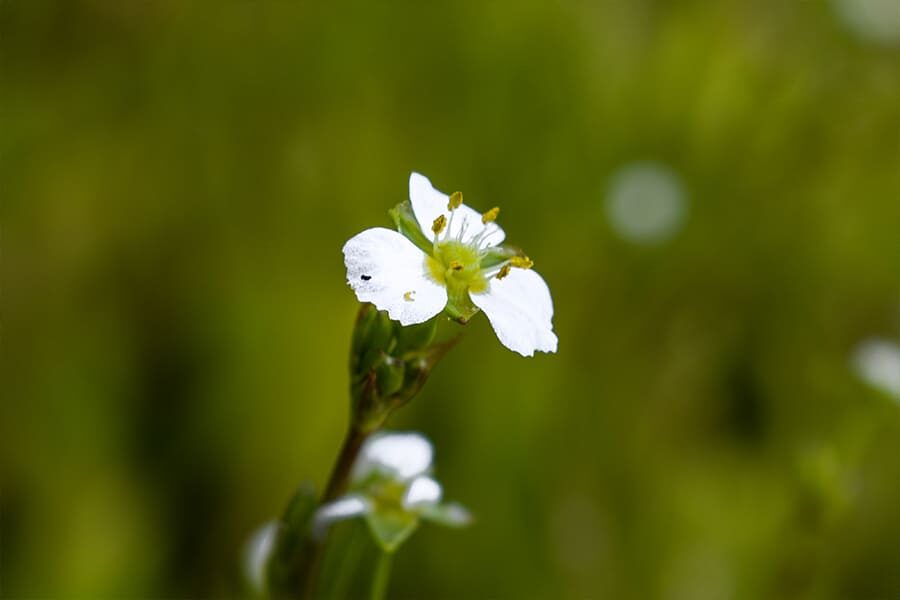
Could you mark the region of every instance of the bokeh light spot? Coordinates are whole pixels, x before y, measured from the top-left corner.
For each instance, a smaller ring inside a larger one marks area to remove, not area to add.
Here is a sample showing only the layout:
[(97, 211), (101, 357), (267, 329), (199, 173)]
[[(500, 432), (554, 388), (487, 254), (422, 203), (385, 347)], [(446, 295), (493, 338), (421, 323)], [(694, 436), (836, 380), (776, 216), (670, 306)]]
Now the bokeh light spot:
[(844, 25), (861, 38), (868, 41), (885, 44), (892, 44), (900, 42), (900, 1), (896, 0), (831, 0), (838, 17)]
[(854, 352), (853, 359), (854, 367), (861, 378), (871, 385), (884, 391), (900, 402), (900, 345), (889, 340), (878, 338), (870, 338), (860, 343)]
[(607, 216), (612, 227), (623, 238), (634, 243), (645, 244), (660, 243), (670, 239), (680, 231), (684, 221), (686, 209), (685, 195), (679, 177), (670, 169), (660, 164), (649, 162), (627, 164), (613, 175), (608, 186), (606, 201)]

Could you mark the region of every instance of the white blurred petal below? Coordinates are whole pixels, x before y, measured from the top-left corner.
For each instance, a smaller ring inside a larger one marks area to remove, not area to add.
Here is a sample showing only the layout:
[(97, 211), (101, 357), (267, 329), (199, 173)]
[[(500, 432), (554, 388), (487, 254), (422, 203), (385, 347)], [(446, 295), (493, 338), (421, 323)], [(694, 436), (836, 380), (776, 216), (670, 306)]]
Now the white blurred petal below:
[(312, 528), (314, 537), (321, 538), (332, 523), (362, 515), (367, 513), (370, 508), (370, 503), (366, 498), (356, 495), (351, 495), (339, 499), (324, 505), (317, 510), (313, 522)]
[(431, 477), (425, 476), (419, 476), (411, 482), (405, 493), (402, 501), (404, 508), (408, 509), (437, 504), (442, 499), (442, 489), (439, 483)]
[(408, 481), (429, 471), (433, 458), (433, 449), (431, 443), (423, 436), (417, 433), (380, 433), (372, 436), (364, 443), (354, 468), (353, 479), (358, 480), (364, 478), (373, 472), (379, 472), (401, 481)]

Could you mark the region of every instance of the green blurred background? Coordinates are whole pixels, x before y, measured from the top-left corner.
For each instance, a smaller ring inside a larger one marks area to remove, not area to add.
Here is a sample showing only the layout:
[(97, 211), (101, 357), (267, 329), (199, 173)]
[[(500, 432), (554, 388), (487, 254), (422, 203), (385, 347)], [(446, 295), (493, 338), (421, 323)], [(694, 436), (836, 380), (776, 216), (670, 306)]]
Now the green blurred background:
[[(526, 360), (501, 347), (483, 316), (475, 319), (419, 397), (390, 423), (393, 428), (421, 430), (436, 443), (438, 475), (448, 496), (469, 506), (479, 521), (462, 532), (424, 526), (398, 555), (389, 596), (428, 598), (900, 598), (900, 407), (890, 391), (866, 384), (854, 368), (853, 351), (866, 338), (900, 338), (900, 4), (893, 0), (668, 2), (639, 0), (432, 3), (330, 2), (223, 3), (87, 0), (53, 2), (0, 1), (0, 201), (2, 205), (2, 489), (0, 591), (6, 597), (233, 597), (241, 546), (256, 526), (278, 514), (301, 480), (324, 483), (348, 417), (346, 355), (357, 302), (345, 283), (340, 246), (361, 229), (390, 224), (385, 211), (406, 197), (409, 171), (422, 171), (443, 191), (461, 190), (476, 209), (500, 205), (509, 240), (526, 248), (554, 293), (559, 353)], [(611, 198), (623, 169), (649, 162), (668, 175), (670, 218), (663, 235), (636, 237), (612, 217)]]

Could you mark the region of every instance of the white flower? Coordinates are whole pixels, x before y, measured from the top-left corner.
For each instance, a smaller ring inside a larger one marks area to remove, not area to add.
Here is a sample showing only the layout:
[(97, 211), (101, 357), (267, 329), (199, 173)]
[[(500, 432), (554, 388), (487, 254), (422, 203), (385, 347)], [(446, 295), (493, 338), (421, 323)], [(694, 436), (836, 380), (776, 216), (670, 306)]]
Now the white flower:
[(376, 539), (388, 551), (393, 551), (416, 529), (420, 518), (452, 526), (466, 525), (470, 520), (468, 512), (456, 503), (441, 504), (443, 488), (431, 475), (433, 451), (431, 443), (418, 433), (378, 433), (369, 438), (362, 447), (351, 477), (351, 492), (344, 496), (319, 508), (313, 520), (313, 536), (321, 538), (333, 522), (364, 515)]
[(445, 310), (463, 322), (480, 309), (484, 311), (502, 344), (524, 356), (532, 356), (535, 351), (556, 352), (558, 339), (552, 328), (553, 306), (549, 288), (541, 277), (531, 269), (531, 260), (499, 246), (505, 238), (505, 232), (494, 222), (500, 209), (494, 208), (482, 214), (465, 205), (459, 192), (449, 196), (435, 189), (427, 178), (412, 172), (409, 183), (410, 204), (419, 230), (414, 234), (423, 241), (418, 245), (399, 232), (384, 228), (368, 229), (350, 239), (343, 248), (348, 282), (360, 301), (371, 303), (405, 326), (425, 322)]

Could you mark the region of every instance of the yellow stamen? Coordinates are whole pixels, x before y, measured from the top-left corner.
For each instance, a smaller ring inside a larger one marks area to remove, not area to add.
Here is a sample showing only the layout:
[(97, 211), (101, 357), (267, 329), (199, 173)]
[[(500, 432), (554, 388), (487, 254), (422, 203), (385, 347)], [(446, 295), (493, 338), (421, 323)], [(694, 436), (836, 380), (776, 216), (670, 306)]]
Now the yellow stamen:
[(405, 301), (410, 302), (414, 301), (414, 297), (413, 296), (415, 293), (415, 291), (408, 291), (403, 294), (403, 297)]
[(510, 263), (513, 267), (525, 269), (530, 269), (534, 264), (532, 260), (526, 256), (515, 256), (510, 259), (509, 265)]
[(490, 222), (494, 222), (499, 214), (500, 210), (499, 207), (495, 207), (482, 214), (482, 221), (484, 225)]
[(432, 226), (432, 230), (436, 235), (442, 232), (446, 225), (447, 221), (446, 216), (442, 214), (437, 217), (434, 221)]
[(461, 192), (457, 191), (452, 193), (449, 198), (448, 209), (452, 211), (459, 207), (463, 201), (463, 196)]
[(499, 272), (496, 276), (497, 280), (501, 280), (509, 275), (512, 267), (508, 262), (502, 266)]
[(463, 264), (459, 261), (458, 260), (455, 260), (451, 261), (449, 266), (452, 270), (456, 271), (460, 271), (464, 268)]

